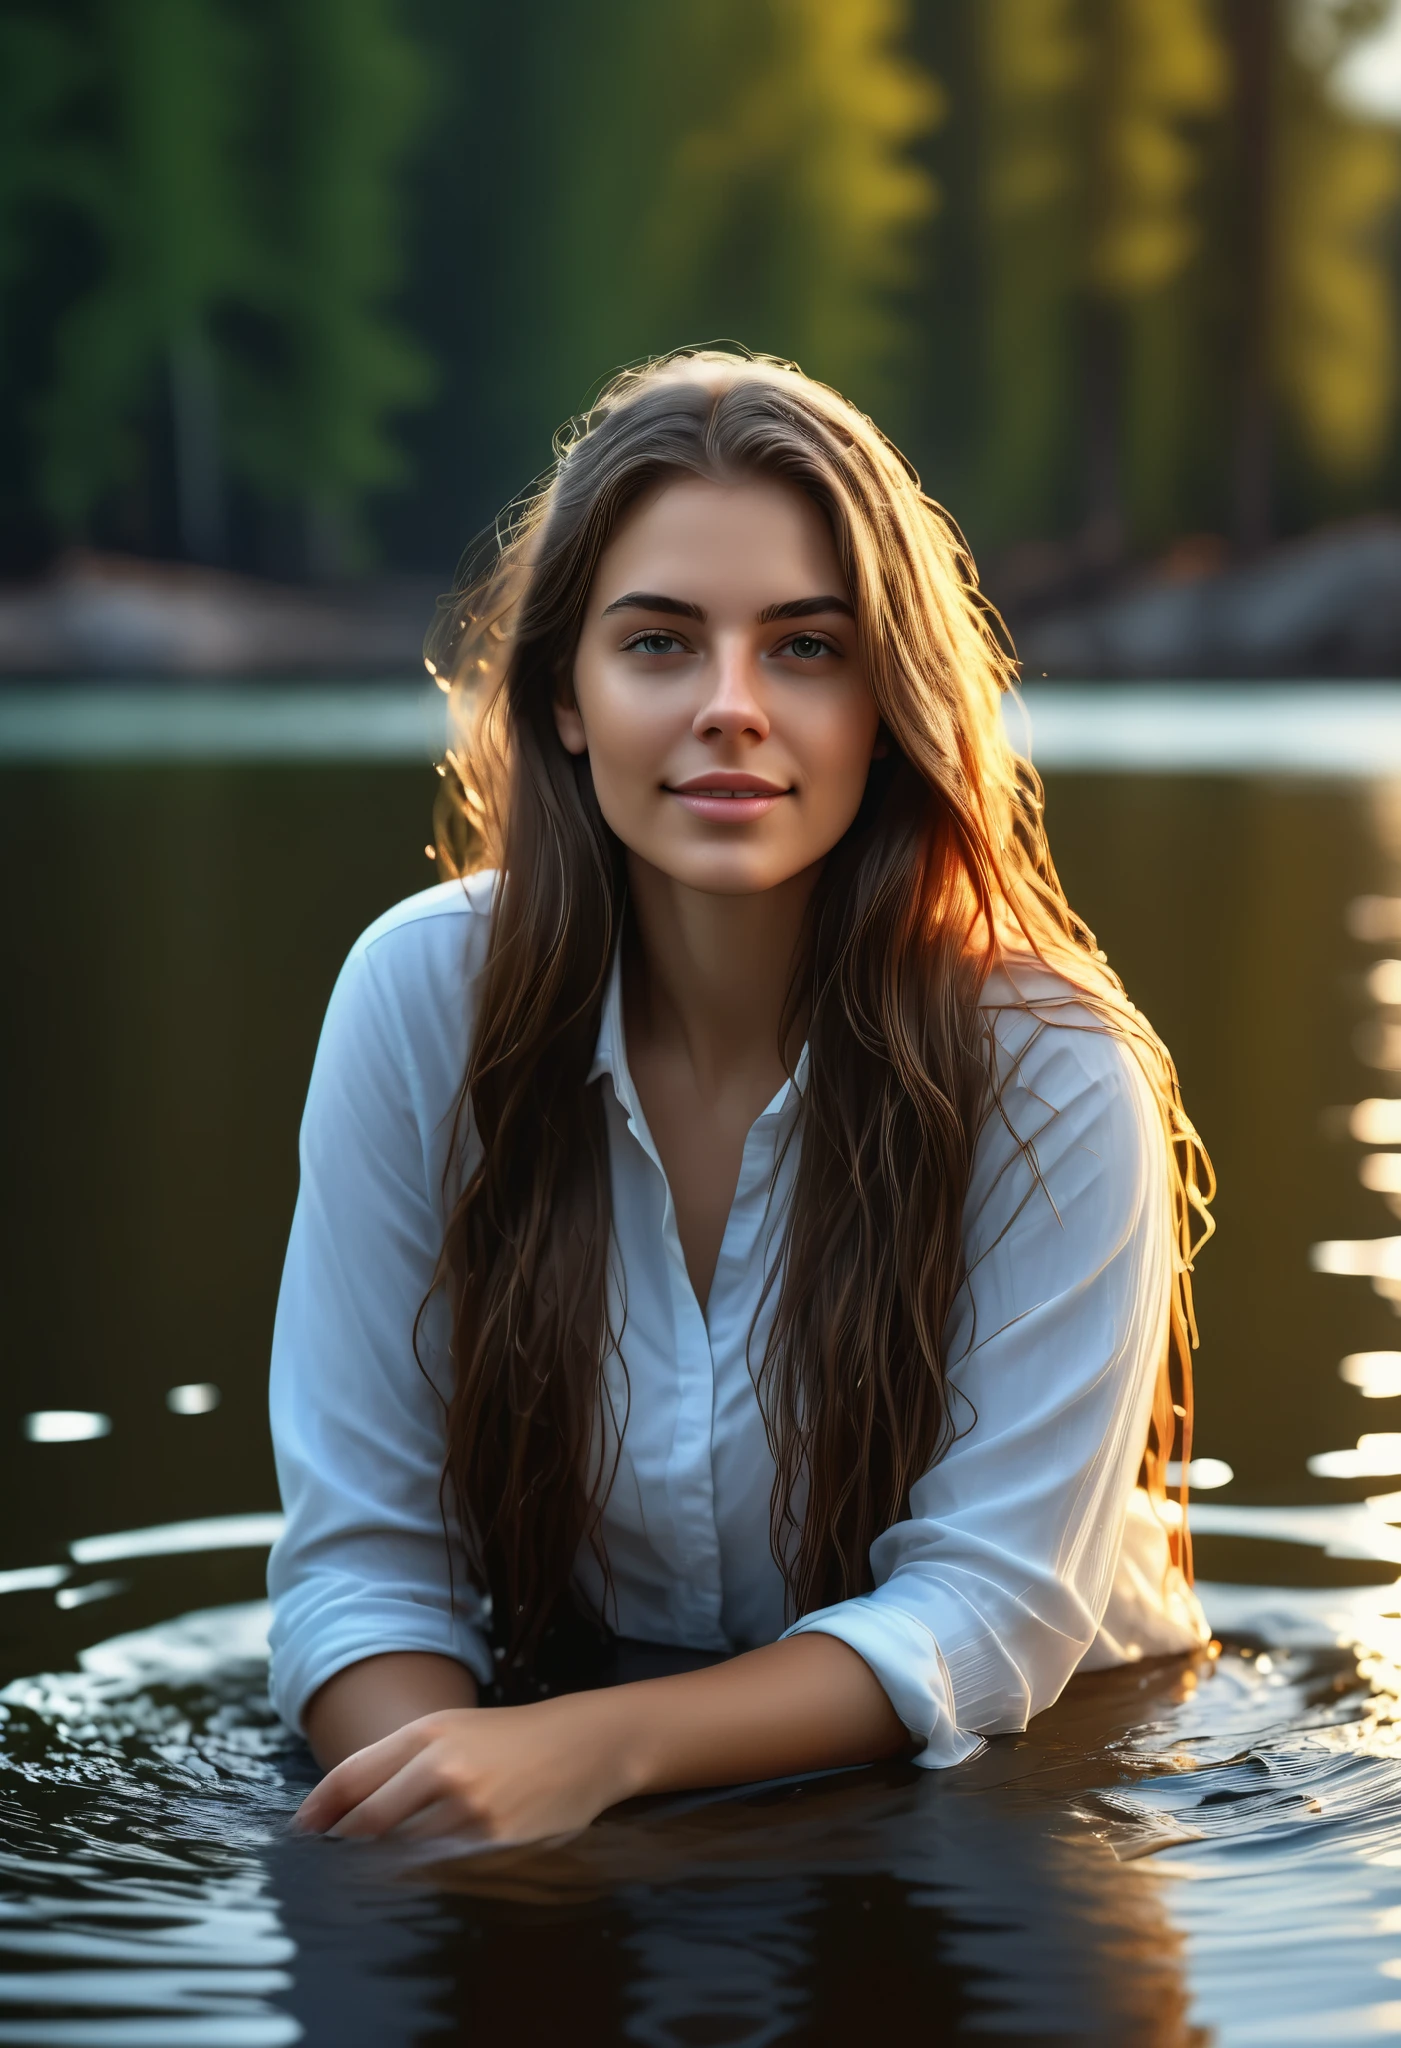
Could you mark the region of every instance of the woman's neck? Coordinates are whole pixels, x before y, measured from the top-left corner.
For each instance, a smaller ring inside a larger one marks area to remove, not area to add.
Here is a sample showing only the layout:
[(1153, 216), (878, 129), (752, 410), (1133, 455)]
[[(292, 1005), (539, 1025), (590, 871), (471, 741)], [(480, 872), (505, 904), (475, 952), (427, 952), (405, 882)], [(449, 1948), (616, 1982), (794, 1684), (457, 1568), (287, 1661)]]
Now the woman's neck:
[[(753, 894), (717, 895), (690, 890), (636, 857), (629, 858), (629, 883), (636, 942), (625, 964), (629, 1037), (686, 1058), (701, 1094), (719, 1093), (749, 1070), (773, 1067), (808, 906), (820, 872), (818, 865), (772, 889)], [(795, 1057), (807, 1017), (794, 1018), (795, 1043), (781, 1048), (785, 1062)]]

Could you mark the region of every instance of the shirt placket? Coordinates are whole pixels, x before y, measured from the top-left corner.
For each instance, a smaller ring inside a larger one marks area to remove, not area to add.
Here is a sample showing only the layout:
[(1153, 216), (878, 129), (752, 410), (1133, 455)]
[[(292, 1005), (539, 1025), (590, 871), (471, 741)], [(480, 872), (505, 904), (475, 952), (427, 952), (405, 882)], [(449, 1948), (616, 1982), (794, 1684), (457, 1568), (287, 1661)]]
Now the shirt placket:
[(674, 1619), (683, 1637), (700, 1647), (723, 1644), (721, 1617), (723, 1591), (711, 1448), (714, 1402), (714, 1367), (709, 1331), (687, 1271), (670, 1186), (627, 1077), (618, 1090), (626, 1114), (628, 1132), (650, 1161), (662, 1191), (662, 1247), (666, 1266), (674, 1336), (677, 1383), (676, 1429), (665, 1479), (669, 1517), (676, 1534), (678, 1554), (674, 1581)]

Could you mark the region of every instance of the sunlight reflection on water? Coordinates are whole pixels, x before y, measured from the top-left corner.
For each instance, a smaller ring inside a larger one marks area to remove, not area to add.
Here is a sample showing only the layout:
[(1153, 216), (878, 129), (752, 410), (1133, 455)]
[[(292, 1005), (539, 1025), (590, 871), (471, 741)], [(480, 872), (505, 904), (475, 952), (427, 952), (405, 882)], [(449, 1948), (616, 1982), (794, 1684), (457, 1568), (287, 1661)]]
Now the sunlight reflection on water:
[[(300, 1096), (324, 996), (355, 931), (422, 878), (417, 770), (228, 769), (10, 776), (0, 817), (53, 901), (33, 925), (32, 1041), (17, 1073), (93, 1072), (113, 1122), (95, 1151), (93, 1203), (128, 1229), (88, 1294), (32, 1219), (64, 1213), (63, 1165), (86, 1144), (92, 1105), (51, 1086), (28, 1131), (12, 1228), (35, 1265), (8, 1425), (16, 1466), (0, 1589), (0, 1625), (13, 1622), (0, 1717), (0, 2040), (90, 2048), (268, 2048), (298, 2040), (352, 2048), (431, 2042), (844, 2043), (870, 2035), (873, 1982), (900, 2038), (1103, 2039), (1181, 2048), (1401, 2035), (1401, 1425), (1382, 1404), (1401, 1395), (1391, 1250), (1401, 1107), (1391, 1067), (1366, 1065), (1401, 991), (1401, 782), (1304, 785), (1319, 718), (1292, 692), (1289, 784), (1229, 778), (1229, 751), (1269, 723), (1234, 699), (1190, 743), (1228, 748), (1205, 778), (1050, 777), (1052, 826), (1070, 891), (1179, 1055), (1189, 1103), (1224, 1169), (1221, 1236), (1202, 1261), (1203, 1365), (1193, 1525), (1220, 1657), (1077, 1680), (1054, 1710), (952, 1774), (890, 1768), (625, 1809), (561, 1846), (415, 1870), (385, 1851), (287, 1837), (310, 1762), (268, 1712), (262, 1603), (249, 1600), (274, 1531), (260, 1386)], [(46, 947), (55, 904), (89, 903), (90, 846), (105, 848), (106, 886), (84, 956), (111, 962), (90, 1004)], [(111, 1419), (110, 1435), (27, 1440), (22, 1418), (60, 1412)], [(1104, 731), (1105, 698), (1081, 692), (1081, 732)], [(423, 745), (421, 707), (394, 729), (407, 758)], [(1348, 1248), (1325, 1274), (1308, 1268), (1309, 1244)], [(1341, 721), (1362, 773), (1357, 704)], [(1149, 750), (1162, 696), (1133, 729)]]
[[(512, 1924), (586, 1929), (606, 1953), (595, 1972), (617, 1972), (618, 2034), (580, 2010), (567, 2028), (574, 2041), (720, 2039), (759, 2046), (814, 2025), (815, 1935), (837, 1906), (850, 1969), (863, 1968), (864, 1936), (926, 1948), (931, 1988), (962, 1989), (969, 2029), (1186, 2042), (1164, 1988), (1180, 1965), (1191, 1982), (1192, 2020), (1223, 2042), (1330, 2039), (1393, 2029), (1379, 1975), (1396, 1961), (1401, 1914), (1401, 1762), (1395, 1752), (1401, 1616), (1379, 1620), (1384, 1597), (1206, 1587), (1214, 1622), (1274, 1648), (1081, 1680), (1034, 1728), (957, 1773), (856, 1772), (782, 1789), (651, 1802), (555, 1849), (509, 1852), (413, 1877), (373, 1847), (291, 1841), (284, 1827), (307, 1776), (299, 1748), (272, 1722), (263, 1693), (264, 1605), (218, 1609), (92, 1646), (75, 1671), (14, 1682), (0, 1693), (0, 1959), (0, 2042), (260, 2048), (304, 2038), (408, 2048), (465, 1952), (487, 2001), (521, 1996), (520, 1983), (499, 1983), (488, 1935)], [(340, 1981), (333, 2003), (318, 1972), (330, 1954)], [(575, 1994), (563, 1985), (553, 2009), (561, 2026)]]

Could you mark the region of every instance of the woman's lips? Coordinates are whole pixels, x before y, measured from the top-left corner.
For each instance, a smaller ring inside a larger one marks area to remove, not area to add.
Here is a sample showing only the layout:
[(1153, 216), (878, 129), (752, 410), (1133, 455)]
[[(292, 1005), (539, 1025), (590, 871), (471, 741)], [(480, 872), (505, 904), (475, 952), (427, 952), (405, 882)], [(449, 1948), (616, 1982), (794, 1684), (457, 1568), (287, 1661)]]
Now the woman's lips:
[(762, 817), (791, 792), (752, 774), (735, 773), (692, 778), (685, 783), (669, 787), (669, 792), (694, 815), (710, 822), (737, 825)]

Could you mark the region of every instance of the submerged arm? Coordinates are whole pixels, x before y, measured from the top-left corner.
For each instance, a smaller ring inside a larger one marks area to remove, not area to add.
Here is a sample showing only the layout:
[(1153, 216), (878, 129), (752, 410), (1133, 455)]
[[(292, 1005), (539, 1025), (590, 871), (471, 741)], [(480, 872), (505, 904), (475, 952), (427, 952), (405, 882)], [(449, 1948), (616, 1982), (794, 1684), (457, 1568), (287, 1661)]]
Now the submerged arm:
[(429, 1712), (340, 1762), (304, 1802), (298, 1821), (309, 1829), (349, 1835), (468, 1833), (492, 1840), (531, 1840), (584, 1826), (609, 1805), (646, 1793), (744, 1782), (876, 1760), (908, 1751), (911, 1738), (864, 1659), (834, 1637), (814, 1634), (789, 1638), (700, 1671), (556, 1698), (522, 1707), (481, 1710), (465, 1707)]

